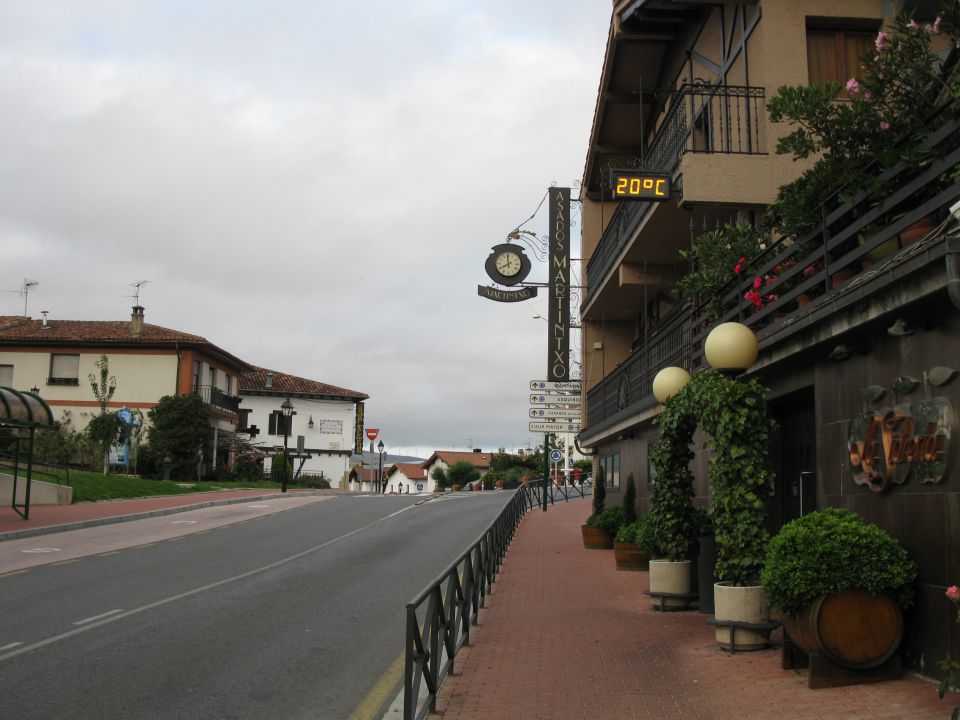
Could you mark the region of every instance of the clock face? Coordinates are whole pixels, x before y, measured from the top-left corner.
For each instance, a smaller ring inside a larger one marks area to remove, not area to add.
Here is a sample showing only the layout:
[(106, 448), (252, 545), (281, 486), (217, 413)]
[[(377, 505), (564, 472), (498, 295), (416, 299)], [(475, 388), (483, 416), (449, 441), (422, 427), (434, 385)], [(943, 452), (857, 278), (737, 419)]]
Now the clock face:
[(495, 267), (504, 277), (511, 277), (517, 274), (521, 269), (521, 261), (519, 256), (512, 252), (502, 252), (496, 256)]

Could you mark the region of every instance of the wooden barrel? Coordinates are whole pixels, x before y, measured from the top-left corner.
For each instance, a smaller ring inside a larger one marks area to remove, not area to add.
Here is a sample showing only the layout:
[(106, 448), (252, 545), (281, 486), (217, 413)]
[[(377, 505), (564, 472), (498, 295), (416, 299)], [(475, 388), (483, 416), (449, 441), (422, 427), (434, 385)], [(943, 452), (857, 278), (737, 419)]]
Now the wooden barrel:
[(649, 566), (650, 554), (638, 549), (635, 543), (620, 542), (614, 541), (613, 546), (617, 570), (636, 571), (645, 571), (649, 570)]
[(613, 539), (611, 534), (604, 529), (596, 527), (592, 527), (585, 525), (581, 525), (583, 544), (586, 549), (612, 549), (613, 545)]
[(794, 644), (806, 653), (819, 653), (837, 665), (853, 669), (867, 669), (883, 664), (897, 651), (902, 637), (902, 614), (898, 605), (889, 596), (872, 594), (863, 590), (847, 590), (818, 597), (812, 604), (797, 616), (783, 616), (784, 626)]

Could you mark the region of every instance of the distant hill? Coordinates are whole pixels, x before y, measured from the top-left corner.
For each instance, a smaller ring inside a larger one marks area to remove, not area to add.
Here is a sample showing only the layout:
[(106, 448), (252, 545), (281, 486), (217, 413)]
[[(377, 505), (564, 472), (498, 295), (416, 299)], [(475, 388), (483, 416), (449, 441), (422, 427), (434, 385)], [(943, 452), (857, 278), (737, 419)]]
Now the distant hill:
[[(395, 463), (421, 463), (427, 459), (412, 456), (396, 455), (384, 453), (383, 458), (383, 466), (386, 468)], [(379, 453), (371, 453), (364, 450), (363, 457), (363, 464), (368, 467), (373, 466), (379, 467), (380, 457)], [(361, 463), (361, 457), (358, 453), (350, 456), (350, 466), (352, 467)]]

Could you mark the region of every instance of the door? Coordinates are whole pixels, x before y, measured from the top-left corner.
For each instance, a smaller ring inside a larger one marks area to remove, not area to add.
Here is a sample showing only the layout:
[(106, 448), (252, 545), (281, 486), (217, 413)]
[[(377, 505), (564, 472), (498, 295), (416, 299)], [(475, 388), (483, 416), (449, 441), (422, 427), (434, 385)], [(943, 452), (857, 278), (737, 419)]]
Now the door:
[(816, 433), (813, 391), (809, 389), (784, 398), (771, 408), (780, 428), (773, 454), (776, 476), (770, 497), (767, 502), (768, 518), (768, 529), (773, 535), (787, 522), (817, 509), (816, 444)]

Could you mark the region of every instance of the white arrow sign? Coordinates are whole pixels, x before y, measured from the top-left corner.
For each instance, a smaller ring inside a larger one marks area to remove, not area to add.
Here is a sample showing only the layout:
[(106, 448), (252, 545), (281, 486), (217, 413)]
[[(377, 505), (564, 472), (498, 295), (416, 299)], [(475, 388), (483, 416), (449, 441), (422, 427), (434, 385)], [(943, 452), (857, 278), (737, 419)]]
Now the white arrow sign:
[(537, 391), (547, 391), (551, 390), (560, 391), (564, 391), (581, 392), (582, 387), (580, 381), (554, 381), (532, 380), (530, 383), (530, 390)]
[(562, 408), (531, 408), (528, 415), (533, 418), (575, 418), (579, 419), (581, 416), (581, 410), (577, 408), (572, 409)]
[(561, 396), (557, 395), (531, 394), (529, 400), (531, 404), (570, 405), (575, 405), (579, 406), (581, 403), (581, 397), (576, 395)]
[(540, 422), (529, 422), (528, 427), (530, 432), (557, 432), (574, 433), (579, 432), (581, 427), (579, 423), (562, 423)]

